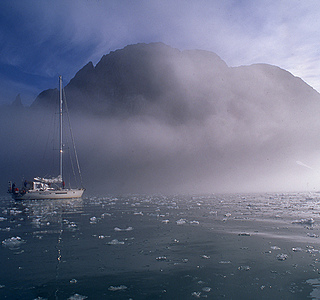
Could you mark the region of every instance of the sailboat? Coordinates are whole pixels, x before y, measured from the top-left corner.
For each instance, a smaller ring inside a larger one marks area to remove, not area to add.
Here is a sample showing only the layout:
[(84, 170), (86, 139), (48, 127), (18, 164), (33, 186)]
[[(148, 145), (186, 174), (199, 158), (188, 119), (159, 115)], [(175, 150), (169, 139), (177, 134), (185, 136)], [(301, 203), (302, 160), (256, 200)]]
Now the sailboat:
[[(63, 179), (63, 110), (63, 106), (64, 102), (63, 95), (63, 91), (62, 76), (59, 76), (59, 145), (60, 143), (59, 152), (59, 176), (51, 178), (36, 177), (31, 181), (24, 181), (23, 186), (19, 189), (11, 180), (9, 183), (8, 191), (12, 196), (16, 200), (29, 200), (52, 199), (62, 199), (81, 198), (85, 189), (83, 187), (79, 188), (65, 188), (65, 182)], [(81, 173), (73, 138), (72, 139), (73, 145), (78, 171), (81, 179)]]

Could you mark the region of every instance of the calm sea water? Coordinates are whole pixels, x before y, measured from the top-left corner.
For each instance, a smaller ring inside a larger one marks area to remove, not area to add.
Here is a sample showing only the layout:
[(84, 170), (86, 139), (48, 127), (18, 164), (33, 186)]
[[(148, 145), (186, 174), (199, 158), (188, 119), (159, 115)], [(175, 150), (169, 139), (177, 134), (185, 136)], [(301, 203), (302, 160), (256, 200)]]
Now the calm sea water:
[(0, 299), (195, 299), (199, 298), (220, 299), (320, 299), (320, 194), (289, 193), (282, 194), (218, 195), (194, 196), (169, 196), (85, 197), (81, 200), (29, 201), (15, 202), (5, 195), (0, 200), (0, 232), (1, 246)]

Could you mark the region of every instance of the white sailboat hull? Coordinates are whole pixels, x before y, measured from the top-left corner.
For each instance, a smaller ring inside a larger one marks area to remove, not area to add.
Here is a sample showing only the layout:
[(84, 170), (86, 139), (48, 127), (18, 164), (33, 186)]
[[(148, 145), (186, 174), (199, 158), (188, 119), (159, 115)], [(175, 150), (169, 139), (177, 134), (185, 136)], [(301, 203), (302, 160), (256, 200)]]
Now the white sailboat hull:
[(25, 191), (27, 192), (23, 194), (17, 193), (18, 194), (13, 193), (12, 195), (15, 200), (35, 200), (50, 199), (54, 200), (55, 199), (66, 199), (81, 198), (84, 191), (84, 189), (62, 189), (60, 190), (46, 190), (42, 191), (38, 190), (31, 190)]

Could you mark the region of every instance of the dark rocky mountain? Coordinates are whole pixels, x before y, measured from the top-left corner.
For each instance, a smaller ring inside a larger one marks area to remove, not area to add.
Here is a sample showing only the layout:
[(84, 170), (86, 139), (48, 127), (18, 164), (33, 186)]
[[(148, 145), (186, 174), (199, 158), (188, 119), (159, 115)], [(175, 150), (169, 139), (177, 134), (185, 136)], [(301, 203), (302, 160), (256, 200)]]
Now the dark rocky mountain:
[[(175, 123), (183, 123), (192, 120), (202, 120), (211, 115), (225, 110), (236, 118), (244, 118), (248, 109), (260, 109), (265, 113), (278, 113), (279, 109), (288, 109), (292, 106), (306, 105), (305, 101), (312, 105), (315, 99), (319, 100), (319, 94), (300, 79), (286, 71), (274, 66), (262, 64), (233, 68), (229, 68), (225, 62), (212, 52), (197, 50), (180, 51), (161, 43), (131, 45), (103, 56), (96, 66), (90, 62), (80, 70), (65, 88), (69, 107), (78, 111), (83, 111), (105, 116), (116, 115), (128, 116), (133, 115), (148, 115)], [(50, 105), (57, 97), (57, 89), (43, 91), (32, 104), (33, 108)]]

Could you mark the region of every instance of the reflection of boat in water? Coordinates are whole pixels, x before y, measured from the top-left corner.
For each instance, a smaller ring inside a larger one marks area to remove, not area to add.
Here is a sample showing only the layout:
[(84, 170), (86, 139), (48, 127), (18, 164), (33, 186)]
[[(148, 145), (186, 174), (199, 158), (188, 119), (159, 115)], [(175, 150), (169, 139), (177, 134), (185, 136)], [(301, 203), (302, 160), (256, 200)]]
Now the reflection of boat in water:
[[(55, 199), (61, 199), (80, 198), (84, 192), (84, 188), (65, 188), (65, 183), (63, 179), (63, 110), (63, 104), (65, 100), (63, 98), (62, 75), (59, 78), (59, 123), (60, 127), (59, 134), (59, 140), (60, 144), (59, 153), (59, 174), (57, 177), (49, 178), (45, 178), (35, 177), (32, 182), (25, 181), (22, 187), (18, 188), (15, 183), (9, 182), (9, 187), (8, 191), (14, 199), (18, 200), (22, 200)], [(81, 179), (81, 173), (73, 138), (72, 134), (72, 140), (76, 163), (80, 179)]]

